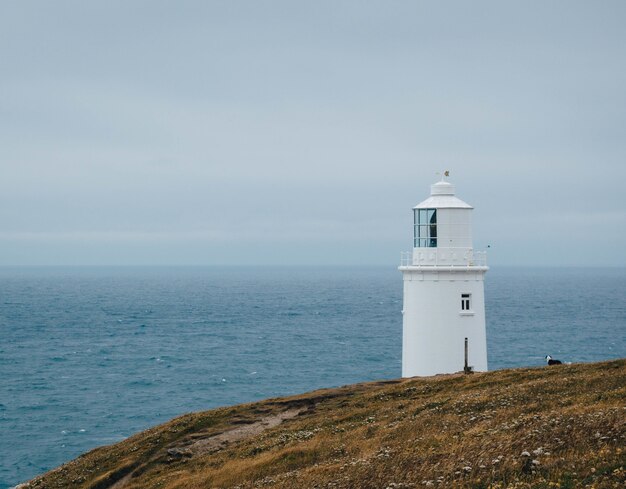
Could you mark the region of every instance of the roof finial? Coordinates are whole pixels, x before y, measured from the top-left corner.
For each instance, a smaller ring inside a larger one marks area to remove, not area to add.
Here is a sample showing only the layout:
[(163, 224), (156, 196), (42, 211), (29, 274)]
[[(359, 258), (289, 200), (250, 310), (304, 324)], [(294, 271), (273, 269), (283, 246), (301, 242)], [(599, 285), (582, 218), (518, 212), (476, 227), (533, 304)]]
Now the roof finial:
[(436, 172), (436, 175), (441, 175), (441, 181), (446, 181), (446, 177), (449, 177), (449, 170), (446, 170), (441, 173), (440, 172)]

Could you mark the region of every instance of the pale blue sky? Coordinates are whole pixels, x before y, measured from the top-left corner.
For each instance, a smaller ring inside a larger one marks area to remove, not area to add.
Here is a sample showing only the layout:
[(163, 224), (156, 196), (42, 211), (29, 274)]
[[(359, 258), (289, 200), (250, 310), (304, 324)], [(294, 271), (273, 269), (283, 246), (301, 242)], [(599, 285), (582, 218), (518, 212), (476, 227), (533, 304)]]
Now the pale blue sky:
[(459, 197), (474, 205), (474, 236), (476, 249), (491, 244), (491, 265), (626, 265), (626, 2), (505, 2), (335, 1), (275, 1), (149, 1), (0, 1), (0, 265), (86, 264), (397, 264), (400, 252), (411, 248), (411, 207), (425, 198), (438, 170), (449, 169)]

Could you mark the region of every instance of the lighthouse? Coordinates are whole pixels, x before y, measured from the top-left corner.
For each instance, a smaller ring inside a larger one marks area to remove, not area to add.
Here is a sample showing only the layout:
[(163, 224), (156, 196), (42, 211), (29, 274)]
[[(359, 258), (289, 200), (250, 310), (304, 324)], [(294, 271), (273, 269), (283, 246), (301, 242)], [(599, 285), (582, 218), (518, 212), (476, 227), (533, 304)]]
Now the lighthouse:
[(484, 299), (484, 278), (488, 268), (486, 264), (486, 252), (478, 252), (473, 249), (471, 224), (472, 206), (455, 196), (455, 186), (446, 180), (447, 170), (442, 180), (431, 185), (430, 197), (413, 208), (413, 250), (402, 254), (399, 270), (403, 273), (403, 311), (402, 376), (407, 377), (451, 373), (463, 370), (487, 371), (486, 331)]

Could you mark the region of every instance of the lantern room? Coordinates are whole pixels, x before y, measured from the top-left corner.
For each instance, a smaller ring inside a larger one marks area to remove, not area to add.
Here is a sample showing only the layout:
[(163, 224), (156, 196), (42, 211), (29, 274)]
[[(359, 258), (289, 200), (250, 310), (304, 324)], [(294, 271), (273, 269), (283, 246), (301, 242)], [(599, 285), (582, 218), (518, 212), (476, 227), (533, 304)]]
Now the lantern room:
[(447, 264), (455, 265), (467, 262), (473, 250), (471, 227), (472, 206), (455, 196), (455, 185), (443, 180), (431, 185), (431, 196), (413, 208), (413, 256), (411, 260), (413, 264)]

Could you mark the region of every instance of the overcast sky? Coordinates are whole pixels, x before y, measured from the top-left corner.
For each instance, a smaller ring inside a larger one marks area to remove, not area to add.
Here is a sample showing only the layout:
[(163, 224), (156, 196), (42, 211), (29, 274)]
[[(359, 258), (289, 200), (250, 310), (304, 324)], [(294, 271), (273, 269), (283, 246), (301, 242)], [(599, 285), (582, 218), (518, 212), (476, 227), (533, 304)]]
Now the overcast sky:
[(0, 265), (79, 264), (398, 264), (400, 251), (412, 248), (412, 207), (427, 197), (436, 172), (449, 169), (459, 197), (474, 205), (474, 247), (490, 246), (490, 265), (626, 265), (626, 2), (344, 1), (18, 1), (0, 0)]

